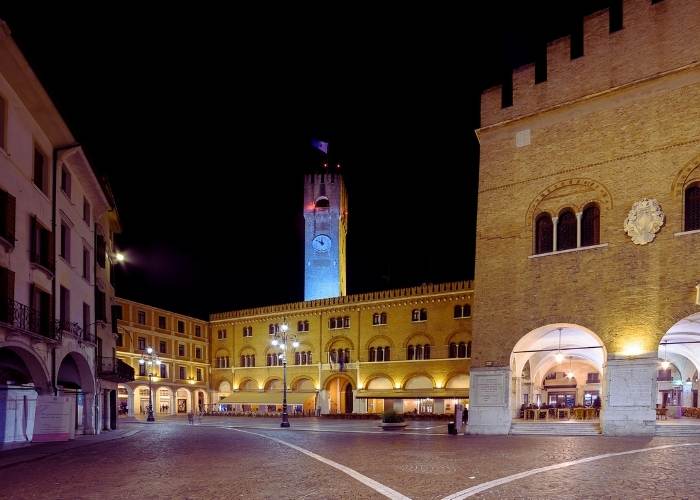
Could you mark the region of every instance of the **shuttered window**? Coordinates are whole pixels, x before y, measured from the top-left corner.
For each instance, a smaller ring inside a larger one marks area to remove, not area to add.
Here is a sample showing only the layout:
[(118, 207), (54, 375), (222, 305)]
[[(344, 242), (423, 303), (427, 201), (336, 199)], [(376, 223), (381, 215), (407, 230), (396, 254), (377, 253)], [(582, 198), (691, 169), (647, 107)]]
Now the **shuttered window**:
[(2, 238), (12, 246), (14, 246), (15, 238), (16, 198), (10, 194), (0, 189), (0, 238)]

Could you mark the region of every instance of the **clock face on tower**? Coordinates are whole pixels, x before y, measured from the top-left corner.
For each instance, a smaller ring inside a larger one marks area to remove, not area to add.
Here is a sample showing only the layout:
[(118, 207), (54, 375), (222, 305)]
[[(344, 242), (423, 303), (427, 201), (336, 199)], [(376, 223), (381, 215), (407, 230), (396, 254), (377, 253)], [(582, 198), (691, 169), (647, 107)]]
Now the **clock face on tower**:
[(312, 241), (312, 245), (313, 249), (319, 252), (329, 252), (331, 245), (331, 240), (329, 236), (321, 234), (315, 237)]

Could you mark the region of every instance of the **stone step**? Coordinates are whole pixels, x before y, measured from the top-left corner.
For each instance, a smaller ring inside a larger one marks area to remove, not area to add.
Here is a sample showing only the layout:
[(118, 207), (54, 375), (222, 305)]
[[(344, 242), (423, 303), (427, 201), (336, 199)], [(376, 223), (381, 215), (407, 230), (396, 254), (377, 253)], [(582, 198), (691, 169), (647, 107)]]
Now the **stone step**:
[(700, 436), (700, 425), (670, 425), (656, 424), (655, 434), (658, 436)]
[(513, 423), (511, 426), (510, 434), (519, 435), (562, 435), (573, 436), (600, 435), (600, 425), (597, 423), (582, 423), (555, 423), (551, 424), (543, 423)]

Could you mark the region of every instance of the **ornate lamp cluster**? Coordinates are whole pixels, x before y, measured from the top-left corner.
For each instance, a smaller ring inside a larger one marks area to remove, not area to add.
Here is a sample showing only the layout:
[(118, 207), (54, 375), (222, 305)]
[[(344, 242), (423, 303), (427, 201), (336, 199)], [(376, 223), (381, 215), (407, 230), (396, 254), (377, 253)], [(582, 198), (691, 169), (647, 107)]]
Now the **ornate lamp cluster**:
[(285, 318), (280, 326), (279, 331), (275, 331), (274, 336), (271, 342), (272, 346), (279, 347), (282, 352), (278, 355), (283, 367), (283, 409), (281, 427), (286, 428), (290, 426), (288, 418), (287, 405), (287, 385), (286, 376), (287, 354), (290, 350), (290, 343), (292, 350), (298, 348), (300, 344), (297, 338), (296, 334), (289, 333), (288, 323)]
[(147, 421), (151, 422), (155, 421), (153, 409), (152, 379), (154, 375), (153, 371), (155, 366), (161, 366), (161, 361), (152, 347), (147, 347), (146, 353), (142, 354), (139, 360), (139, 365), (145, 365), (149, 382), (149, 402), (147, 410)]

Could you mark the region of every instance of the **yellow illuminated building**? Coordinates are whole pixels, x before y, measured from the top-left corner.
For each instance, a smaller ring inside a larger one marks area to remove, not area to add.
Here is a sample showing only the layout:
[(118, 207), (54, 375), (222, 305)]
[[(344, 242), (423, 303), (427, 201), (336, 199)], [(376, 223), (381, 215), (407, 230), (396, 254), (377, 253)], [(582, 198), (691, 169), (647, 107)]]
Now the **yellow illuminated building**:
[(118, 322), (117, 357), (135, 369), (135, 382), (119, 385), (119, 413), (131, 415), (146, 413), (149, 399), (149, 385), (148, 366), (138, 362), (150, 346), (157, 355), (161, 364), (154, 367), (150, 382), (153, 397), (154, 413), (159, 414), (187, 413), (205, 408), (209, 401), (209, 382), (210, 362), (209, 329), (208, 322), (117, 297), (113, 313)]
[(218, 402), (221, 411), (274, 411), (282, 399), (283, 376), (280, 358), (281, 350), (270, 343), (277, 328), (287, 321), (289, 332), (297, 338), (299, 347), (287, 355), (288, 402), (296, 412), (347, 413), (379, 413), (390, 406), (398, 412), (444, 413), (453, 411), (455, 402), (468, 398), (468, 374), (471, 350), (471, 282), (454, 282), (323, 299), (220, 313), (211, 316), (212, 402)]

